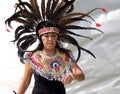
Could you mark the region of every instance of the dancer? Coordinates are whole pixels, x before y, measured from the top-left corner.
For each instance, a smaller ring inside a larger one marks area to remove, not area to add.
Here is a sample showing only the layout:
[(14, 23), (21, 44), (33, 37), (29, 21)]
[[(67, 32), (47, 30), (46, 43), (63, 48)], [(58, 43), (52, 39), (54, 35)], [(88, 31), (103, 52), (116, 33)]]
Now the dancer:
[[(25, 69), (24, 74), (17, 92), (14, 91), (14, 93), (19, 94), (24, 94), (26, 91), (31, 81), (32, 74), (33, 76), (34, 74), (35, 81), (34, 86), (32, 92), (32, 94), (66, 94), (66, 93), (64, 85), (69, 84), (74, 80), (79, 81), (85, 80), (85, 76), (83, 72), (77, 63), (79, 60), (81, 54), (81, 50), (82, 50), (93, 56), (95, 58), (94, 54), (90, 52), (90, 51), (86, 49), (81, 47), (77, 41), (73, 36), (77, 36), (86, 38), (91, 39), (91, 38), (79, 34), (79, 33), (75, 34), (74, 30), (80, 30), (84, 29), (89, 30), (96, 30), (102, 32), (102, 31), (96, 28), (92, 27), (83, 27), (75, 24), (74, 22), (79, 22), (84, 21), (89, 23), (90, 22), (86, 20), (83, 18), (89, 17), (92, 21), (96, 22), (95, 21), (89, 14), (96, 10), (102, 8), (97, 8), (92, 10), (87, 13), (75, 12), (73, 12), (74, 8), (73, 2), (74, 4), (75, 0), (30, 0), (30, 2), (24, 2), (20, 0), (17, 1), (19, 1), (16, 5), (15, 13), (4, 22), (10, 27), (12, 27), (11, 24), (12, 21), (15, 21), (21, 24), (16, 28), (15, 33), (15, 39), (11, 42), (15, 42), (17, 46), (18, 50), (18, 56), (20, 57), (20, 61), (25, 64)], [(70, 47), (65, 48), (62, 43), (67, 43), (75, 46), (78, 50), (78, 55), (76, 59), (74, 58), (72, 50)]]

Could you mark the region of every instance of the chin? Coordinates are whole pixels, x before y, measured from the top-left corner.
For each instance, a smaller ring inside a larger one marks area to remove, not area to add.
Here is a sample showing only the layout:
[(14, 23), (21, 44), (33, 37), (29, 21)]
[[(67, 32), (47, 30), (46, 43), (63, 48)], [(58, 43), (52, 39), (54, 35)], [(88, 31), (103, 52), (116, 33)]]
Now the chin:
[(48, 47), (45, 49), (50, 50), (55, 50), (55, 47)]

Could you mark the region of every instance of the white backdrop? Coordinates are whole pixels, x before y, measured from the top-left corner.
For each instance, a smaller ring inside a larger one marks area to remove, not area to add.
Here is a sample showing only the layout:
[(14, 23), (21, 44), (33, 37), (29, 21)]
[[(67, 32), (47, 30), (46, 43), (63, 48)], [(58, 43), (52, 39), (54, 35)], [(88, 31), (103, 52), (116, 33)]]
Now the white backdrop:
[[(95, 59), (94, 59), (89, 55), (83, 52), (81, 58), (78, 63), (79, 65), (82, 69), (84, 73), (86, 78), (84, 81), (78, 82), (74, 82), (71, 84), (66, 86), (67, 94), (116, 94), (120, 94), (120, 40), (120, 17), (120, 0), (79, 0), (75, 3), (75, 7), (76, 11), (87, 11), (93, 8), (97, 7), (101, 7), (106, 8), (107, 12), (108, 13), (104, 14), (101, 12), (96, 12), (92, 14), (95, 18), (97, 22), (101, 23), (103, 25), (99, 28), (104, 31), (104, 34), (98, 33), (93, 32), (95, 31), (85, 31), (85, 35), (86, 33), (91, 36), (94, 40), (90, 41), (85, 39), (81, 39), (79, 40), (82, 47), (84, 47), (90, 50), (95, 54), (97, 58)], [(17, 55), (17, 50), (14, 44), (10, 42), (13, 38), (13, 30), (10, 31), (12, 32), (6, 32), (6, 28), (4, 22), (5, 19), (14, 12), (14, 5), (17, 0), (4, 0), (0, 5), (1, 12), (0, 15), (0, 26), (1, 30), (0, 35), (0, 44), (1, 42), (0, 49), (0, 55), (1, 59), (0, 66), (0, 94), (12, 94), (12, 90), (17, 90), (20, 81), (23, 73), (24, 67), (24, 65), (20, 63), (18, 58)], [(32, 81), (26, 93), (26, 94), (30, 94), (31, 90), (33, 86), (33, 80), (34, 82), (33, 78)]]

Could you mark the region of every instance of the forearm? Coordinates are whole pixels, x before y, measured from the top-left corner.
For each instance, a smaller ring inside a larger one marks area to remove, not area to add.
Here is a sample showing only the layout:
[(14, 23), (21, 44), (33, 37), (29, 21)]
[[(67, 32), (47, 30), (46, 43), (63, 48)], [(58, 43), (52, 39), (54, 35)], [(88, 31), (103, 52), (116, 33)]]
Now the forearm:
[(79, 66), (78, 67), (77, 63), (74, 63), (73, 68), (72, 66), (71, 72), (74, 78), (74, 80), (80, 81), (85, 79), (85, 76), (83, 72)]
[(24, 74), (19, 87), (17, 93), (18, 94), (24, 94), (28, 87), (31, 81), (31, 79), (33, 71), (31, 66), (27, 61), (25, 64), (25, 69)]
[(74, 80), (81, 81), (85, 79), (85, 77), (83, 73), (84, 72), (73, 72), (72, 75), (73, 73)]
[(19, 88), (18, 89), (17, 94), (24, 94), (28, 87), (30, 83), (30, 81), (22, 81), (20, 84)]

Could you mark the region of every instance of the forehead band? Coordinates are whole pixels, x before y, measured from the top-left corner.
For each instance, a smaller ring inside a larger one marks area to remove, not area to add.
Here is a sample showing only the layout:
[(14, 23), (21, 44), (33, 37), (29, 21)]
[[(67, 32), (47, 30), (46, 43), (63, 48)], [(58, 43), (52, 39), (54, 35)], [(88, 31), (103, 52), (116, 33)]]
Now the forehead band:
[(46, 27), (41, 29), (38, 31), (38, 32), (41, 37), (42, 34), (49, 33), (53, 33), (51, 32), (59, 34), (59, 29), (55, 27)]

